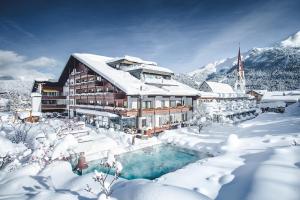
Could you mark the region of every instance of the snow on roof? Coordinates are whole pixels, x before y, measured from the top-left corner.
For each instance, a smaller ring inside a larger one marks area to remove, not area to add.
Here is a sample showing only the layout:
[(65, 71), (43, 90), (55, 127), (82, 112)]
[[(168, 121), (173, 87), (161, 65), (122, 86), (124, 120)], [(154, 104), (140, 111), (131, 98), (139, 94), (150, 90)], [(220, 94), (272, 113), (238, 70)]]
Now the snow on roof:
[(252, 90), (255, 92), (262, 95), (266, 93), (268, 91), (266, 90)]
[(176, 86), (165, 86), (159, 87), (143, 83), (142, 81), (136, 78), (129, 73), (124, 71), (115, 69), (111, 67), (106, 63), (113, 58), (108, 57), (91, 54), (76, 53), (71, 55), (109, 81), (114, 85), (125, 92), (126, 94), (131, 95), (171, 95), (194, 96), (198, 95), (199, 91), (192, 88), (188, 86), (178, 82), (179, 81), (172, 80)]
[(263, 96), (261, 102), (272, 102), (277, 101), (292, 102), (296, 102), (300, 100), (300, 93), (299, 95), (297, 91), (274, 91), (270, 92), (266, 92)]
[(79, 113), (86, 114), (90, 114), (100, 116), (112, 118), (119, 117), (118, 115), (108, 112), (99, 111), (95, 110), (83, 109), (76, 109), (76, 112)]
[(126, 60), (137, 63), (151, 65), (157, 66), (157, 63), (155, 62), (142, 60), (141, 58), (130, 56), (126, 55), (123, 57), (117, 57), (110, 60), (107, 62), (109, 63), (121, 60)]
[(216, 82), (209, 81), (205, 81), (209, 86), (211, 89), (213, 93), (236, 93), (232, 90), (234, 89), (229, 85), (224, 83)]
[(31, 95), (31, 97), (41, 97), (42, 95), (40, 93), (36, 92), (32, 92)]
[(31, 112), (30, 114), (30, 111), (21, 111), (23, 112), (18, 112), (18, 117), (22, 120), (30, 117), (30, 115), (33, 116), (38, 116), (38, 117), (42, 116), (42, 113), (38, 112)]
[(268, 92), (262, 97), (261, 102), (268, 102), (277, 101), (292, 102), (296, 102), (300, 100), (300, 95), (273, 95)]
[(261, 102), (259, 106), (261, 107), (259, 108), (275, 108), (282, 107), (286, 107), (286, 103), (283, 101), (275, 101), (271, 102)]
[(152, 65), (144, 64), (140, 64), (142, 65), (134, 65), (123, 68), (122, 70), (127, 71), (129, 71), (139, 69), (144, 69), (156, 71), (168, 73), (173, 74), (175, 73), (171, 70), (163, 67)]
[(209, 98), (210, 97), (219, 97), (219, 95), (215, 93), (211, 92), (209, 92), (199, 91), (200, 96), (203, 97)]

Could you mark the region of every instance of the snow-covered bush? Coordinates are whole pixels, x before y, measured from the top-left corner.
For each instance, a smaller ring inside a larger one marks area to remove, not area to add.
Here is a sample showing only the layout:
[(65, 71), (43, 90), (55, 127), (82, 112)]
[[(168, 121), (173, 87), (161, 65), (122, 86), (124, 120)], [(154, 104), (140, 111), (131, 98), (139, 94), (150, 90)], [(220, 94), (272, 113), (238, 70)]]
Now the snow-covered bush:
[(66, 136), (61, 140), (54, 146), (53, 151), (51, 158), (51, 160), (59, 159), (63, 159), (64, 158), (69, 157), (70, 153), (69, 152), (70, 150), (78, 145), (78, 143), (76, 139), (73, 135), (70, 134)]
[(17, 144), (13, 143), (8, 139), (4, 136), (0, 135), (0, 170), (7, 167), (9, 165), (15, 161), (16, 162), (18, 162), (18, 158), (22, 158), (24, 153), (25, 151), (26, 153), (26, 147), (22, 144)]
[(28, 134), (30, 130), (32, 127), (32, 125), (28, 123), (12, 123), (11, 126), (13, 130), (9, 135), (8, 133), (8, 139), (9, 139), (14, 143), (18, 144), (19, 143), (23, 143), (28, 146), (30, 146), (30, 142), (31, 143), (33, 138), (29, 137)]
[(11, 156), (8, 154), (7, 154), (3, 156), (0, 156), (0, 171), (2, 169), (9, 163), (13, 160)]
[[(109, 153), (108, 152), (108, 157), (106, 161), (105, 162), (101, 162), (100, 165), (102, 168), (106, 169), (106, 172), (97, 172), (99, 171), (95, 170), (95, 176), (93, 177), (96, 182), (99, 182), (101, 188), (101, 192), (103, 192), (107, 200), (111, 194), (112, 192), (112, 191), (111, 187), (119, 177), (123, 167), (121, 163), (115, 160), (115, 156), (113, 154)], [(107, 180), (108, 177), (111, 172), (114, 173), (114, 176), (112, 180), (110, 181)]]

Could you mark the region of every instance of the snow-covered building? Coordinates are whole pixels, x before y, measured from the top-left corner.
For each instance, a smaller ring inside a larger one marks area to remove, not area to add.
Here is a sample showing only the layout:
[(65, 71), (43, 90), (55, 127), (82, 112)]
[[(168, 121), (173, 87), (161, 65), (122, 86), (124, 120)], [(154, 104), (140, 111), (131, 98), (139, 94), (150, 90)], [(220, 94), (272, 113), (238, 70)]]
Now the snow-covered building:
[[(57, 82), (52, 80), (35, 80), (32, 89), (32, 95), (37, 96), (37, 93), (42, 94), (41, 103), (41, 111), (44, 112), (64, 112), (66, 108), (66, 97), (63, 93), (63, 89), (61, 85)], [(36, 99), (34, 103), (32, 102), (33, 107), (38, 103)], [(35, 110), (34, 108), (32, 109)]]
[(268, 103), (281, 101), (287, 104), (288, 105), (298, 102), (300, 99), (300, 90), (296, 90), (292, 91), (271, 91), (265, 92), (262, 98), (261, 103)]
[(238, 57), (238, 61), (236, 73), (236, 77), (235, 90), (228, 84), (217, 82), (205, 81), (201, 84), (199, 89), (201, 92), (198, 99), (197, 104), (202, 109), (211, 117), (213, 121), (224, 122), (228, 121), (232, 122), (239, 121), (251, 118), (255, 116), (257, 111), (256, 106), (256, 99), (252, 96), (245, 93), (245, 82), (244, 69), (243, 64), (241, 58), (240, 50), (239, 48)]
[(213, 121), (222, 122), (234, 122), (249, 119), (254, 117), (257, 111), (256, 106), (256, 102), (255, 98), (249, 95), (244, 94), (235, 92), (230, 85), (222, 83), (206, 81), (201, 84), (200, 89), (201, 91), (197, 101), (197, 105), (201, 107), (204, 111)]
[(200, 91), (209, 92), (217, 94), (221, 97), (221, 96), (228, 97), (232, 95), (236, 96), (236, 94), (233, 89), (230, 85), (224, 83), (208, 81), (204, 81), (200, 86)]
[(263, 96), (267, 91), (268, 90), (250, 90), (246, 93), (248, 94), (254, 97), (255, 97), (255, 98), (257, 102), (257, 103), (261, 103), (260, 102)]
[[(171, 70), (158, 66), (156, 62), (146, 61), (139, 58), (128, 56), (118, 58), (114, 58), (91, 54), (73, 53), (70, 57), (57, 82), (56, 83), (44, 82), (42, 89), (42, 112), (53, 103), (57, 109), (58, 102), (47, 102), (54, 98), (62, 96), (66, 103), (62, 109), (68, 112), (71, 117), (79, 116), (92, 123), (101, 126), (113, 126), (121, 129), (126, 128), (137, 128), (139, 132), (150, 134), (156, 133), (179, 125), (187, 121), (192, 118), (193, 100), (195, 100), (199, 91), (177, 81), (172, 78), (174, 74)], [(33, 92), (37, 91), (39, 87), (39, 82), (35, 82)], [(51, 95), (44, 92), (53, 92)]]
[(286, 107), (292, 104), (300, 101), (300, 90), (296, 90), (292, 91), (266, 91), (262, 97), (260, 104), (260, 109), (261, 107), (262, 111), (280, 112), (284, 112), (285, 108)]

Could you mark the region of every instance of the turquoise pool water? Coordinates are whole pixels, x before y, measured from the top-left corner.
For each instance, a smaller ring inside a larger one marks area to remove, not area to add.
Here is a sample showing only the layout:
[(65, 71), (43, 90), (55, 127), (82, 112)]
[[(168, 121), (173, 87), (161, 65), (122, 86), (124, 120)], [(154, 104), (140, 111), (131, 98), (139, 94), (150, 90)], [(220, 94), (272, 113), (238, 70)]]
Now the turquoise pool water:
[[(121, 177), (128, 179), (133, 179), (142, 178), (151, 180), (159, 177), (165, 174), (176, 170), (183, 167), (188, 164), (196, 161), (205, 157), (205, 154), (190, 150), (177, 147), (170, 145), (156, 145), (158, 146), (149, 147), (139, 150), (122, 154), (115, 158), (122, 163), (123, 169), (121, 173)], [(100, 160), (89, 163), (89, 167), (83, 171), (83, 174), (94, 172), (95, 168), (99, 171), (105, 170), (99, 166)]]

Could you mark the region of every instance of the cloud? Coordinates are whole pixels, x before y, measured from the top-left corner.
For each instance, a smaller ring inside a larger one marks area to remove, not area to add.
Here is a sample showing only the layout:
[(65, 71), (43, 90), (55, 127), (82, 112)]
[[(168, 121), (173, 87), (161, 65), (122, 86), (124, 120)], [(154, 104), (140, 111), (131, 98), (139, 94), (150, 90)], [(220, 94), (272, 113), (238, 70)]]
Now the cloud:
[(2, 29), (6, 30), (8, 32), (16, 34), (19, 36), (22, 35), (22, 36), (27, 38), (28, 39), (37, 40), (36, 36), (30, 32), (26, 30), (19, 25), (15, 22), (11, 20), (0, 19)]
[[(280, 35), (291, 34), (287, 33), (292, 25), (295, 20), (287, 15), (293, 8), (293, 3), (282, 1), (282, 2), (271, 0), (267, 0), (252, 9), (252, 11), (245, 13), (243, 16), (232, 22), (227, 26), (219, 31), (205, 45), (199, 46), (198, 51), (195, 51), (194, 55), (189, 64), (191, 66), (196, 65), (204, 61), (209, 62), (223, 58), (236, 56), (238, 48), (239, 42), (241, 42), (241, 48), (243, 52), (254, 47), (263, 47), (267, 45), (271, 45), (275, 42), (275, 38), (280, 39)], [(285, 23), (288, 17), (289, 23)], [(277, 27), (282, 26), (282, 29)], [(211, 59), (213, 60), (208, 60), (207, 58)]]
[(44, 71), (48, 71), (44, 69), (55, 68), (59, 63), (54, 59), (46, 57), (41, 57), (34, 59), (29, 59), (25, 56), (19, 54), (13, 51), (0, 50), (0, 77), (9, 76), (15, 78), (13, 79), (28, 80), (33, 80), (37, 78), (42, 79), (49, 79), (54, 77), (53, 74)]

